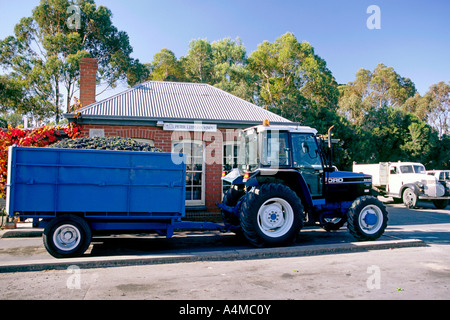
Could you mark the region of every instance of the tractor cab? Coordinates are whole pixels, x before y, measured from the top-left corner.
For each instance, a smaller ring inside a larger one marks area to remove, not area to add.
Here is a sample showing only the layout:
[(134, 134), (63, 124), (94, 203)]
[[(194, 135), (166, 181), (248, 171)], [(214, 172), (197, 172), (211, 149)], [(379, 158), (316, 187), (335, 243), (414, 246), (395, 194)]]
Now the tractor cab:
[[(330, 131), (328, 135), (328, 145), (322, 138), (317, 135), (317, 130), (307, 126), (271, 126), (267, 121), (263, 125), (252, 127), (241, 132), (238, 162), (239, 175), (235, 172), (231, 177), (243, 176), (241, 183), (249, 186), (258, 182), (273, 180), (282, 180), (294, 187), (298, 182), (300, 187), (306, 187), (308, 190), (301, 190), (309, 195), (304, 196), (306, 204), (316, 205), (324, 203), (324, 198), (328, 201), (353, 201), (356, 197), (371, 194), (371, 176), (358, 173), (338, 171), (332, 162)], [(240, 181), (229, 181), (235, 184)]]
[(247, 129), (241, 132), (240, 139), (240, 151), (238, 159), (239, 168), (240, 172), (252, 177), (261, 177), (258, 179), (267, 180), (271, 177), (275, 178), (280, 175), (285, 176), (293, 171), (297, 171), (302, 175), (310, 190), (311, 196), (320, 198), (323, 194), (324, 176), (324, 161), (316, 135), (317, 131), (313, 128), (300, 126), (271, 126), (266, 124)]

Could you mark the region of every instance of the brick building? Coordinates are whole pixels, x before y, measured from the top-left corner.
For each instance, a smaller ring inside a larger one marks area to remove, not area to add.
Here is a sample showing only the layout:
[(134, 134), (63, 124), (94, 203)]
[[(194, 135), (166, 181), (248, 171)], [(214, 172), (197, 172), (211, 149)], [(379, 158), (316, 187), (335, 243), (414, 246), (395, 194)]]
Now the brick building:
[[(78, 121), (81, 126), (83, 136), (118, 136), (132, 138), (152, 145), (166, 152), (184, 152), (187, 156), (186, 199), (187, 215), (191, 217), (217, 215), (218, 210), (214, 203), (221, 201), (224, 187), (222, 183), (221, 176), (224, 166), (229, 169), (235, 165), (238, 149), (236, 141), (239, 130), (262, 123), (265, 118), (273, 124), (285, 124), (291, 122), (286, 119), (230, 94), (207, 84), (148, 81), (101, 101), (95, 102), (95, 79), (92, 75), (97, 73), (97, 65), (95, 59), (83, 59), (80, 65), (81, 78), (80, 82), (80, 100), (84, 107), (80, 109), (81, 117)], [(69, 121), (74, 121), (74, 114), (69, 113), (64, 115)]]

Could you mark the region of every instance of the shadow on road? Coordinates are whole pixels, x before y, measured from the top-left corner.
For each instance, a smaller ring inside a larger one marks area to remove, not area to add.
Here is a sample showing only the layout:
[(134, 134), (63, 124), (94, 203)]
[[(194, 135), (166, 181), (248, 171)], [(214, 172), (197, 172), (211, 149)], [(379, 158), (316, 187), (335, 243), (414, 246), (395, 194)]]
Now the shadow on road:
[(436, 209), (432, 203), (424, 201), (418, 201), (416, 208), (412, 209), (408, 209), (402, 204), (397, 204), (392, 201), (383, 201), (387, 208), (389, 215), (389, 220), (388, 225), (414, 225), (435, 224), (450, 223), (450, 205), (445, 209)]
[[(105, 237), (95, 237), (92, 242), (93, 246), (88, 256), (140, 255), (157, 254), (186, 254), (217, 251), (243, 250), (254, 249), (243, 236), (228, 233), (197, 231), (190, 232), (180, 232), (170, 239), (147, 234), (135, 235), (117, 235)], [(339, 244), (356, 242), (355, 238), (352, 237), (345, 226), (337, 231), (328, 232), (318, 227), (306, 227), (301, 230), (296, 241), (292, 246), (306, 247), (316, 245)], [(382, 236), (379, 240), (392, 240), (392, 238)]]
[(172, 238), (168, 239), (164, 237), (149, 234), (131, 235), (116, 235), (105, 237), (95, 237), (92, 242), (93, 246), (90, 255), (95, 256), (128, 255), (165, 254), (175, 253), (180, 254), (194, 252), (200, 252), (218, 250), (233, 250), (250, 248), (245, 240), (233, 234), (222, 234), (219, 232), (193, 232), (181, 232), (177, 234)]
[[(403, 239), (419, 239), (424, 241), (430, 244), (450, 244), (450, 230), (444, 230), (440, 229), (434, 230), (425, 230), (409, 229), (411, 230), (405, 229), (392, 227), (387, 230), (385, 234)], [(448, 226), (450, 227), (450, 223)]]
[[(217, 231), (185, 231), (178, 232), (170, 239), (150, 234), (130, 235), (120, 235), (94, 238), (90, 256), (133, 255), (163, 254), (172, 253), (179, 254), (197, 252), (254, 249), (247, 242), (244, 237), (229, 233), (221, 233)], [(450, 228), (450, 210), (435, 209), (432, 203), (420, 201), (416, 209), (406, 209), (403, 204), (395, 204), (391, 201), (383, 201), (387, 206), (389, 217), (388, 228), (380, 240), (389, 240), (393, 238), (406, 239), (420, 239), (428, 243), (450, 244), (450, 231), (445, 224)], [(318, 227), (304, 227), (301, 231), (294, 246), (302, 246), (356, 242), (345, 226), (337, 231), (328, 232)]]

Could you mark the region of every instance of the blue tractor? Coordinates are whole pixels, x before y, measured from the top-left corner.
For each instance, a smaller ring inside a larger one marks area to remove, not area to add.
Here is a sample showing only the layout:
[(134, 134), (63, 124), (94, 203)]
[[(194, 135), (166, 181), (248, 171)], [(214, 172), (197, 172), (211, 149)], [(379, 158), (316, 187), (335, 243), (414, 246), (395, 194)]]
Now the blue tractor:
[(377, 240), (387, 228), (388, 214), (384, 205), (375, 197), (371, 195), (372, 179), (370, 175), (339, 171), (332, 165), (330, 129), (328, 136), (328, 148), (325, 141), (318, 137), (316, 130), (309, 127), (292, 125), (284, 126), (271, 126), (266, 120), (263, 125), (248, 128), (240, 133), (238, 168), (234, 169), (222, 179), (231, 184), (219, 206), (227, 228), (243, 234), (255, 246), (260, 247), (288, 245), (294, 241), (304, 225), (317, 225), (327, 230), (337, 230), (347, 222), (349, 232), (359, 241)]

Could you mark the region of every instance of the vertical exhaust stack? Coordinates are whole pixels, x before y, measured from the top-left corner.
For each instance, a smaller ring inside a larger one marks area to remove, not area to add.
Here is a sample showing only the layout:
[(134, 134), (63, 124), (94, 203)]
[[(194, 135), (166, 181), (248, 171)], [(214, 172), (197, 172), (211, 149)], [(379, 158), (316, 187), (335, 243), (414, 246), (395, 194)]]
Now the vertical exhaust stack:
[(328, 130), (328, 139), (329, 157), (329, 164), (331, 169), (333, 166), (333, 150), (332, 141), (332, 137), (331, 133), (333, 128), (334, 128), (334, 125), (332, 125)]
[(80, 72), (80, 100), (83, 107), (91, 104), (96, 102), (96, 76), (98, 68), (98, 64), (96, 59), (90, 58), (82, 58), (79, 64)]

